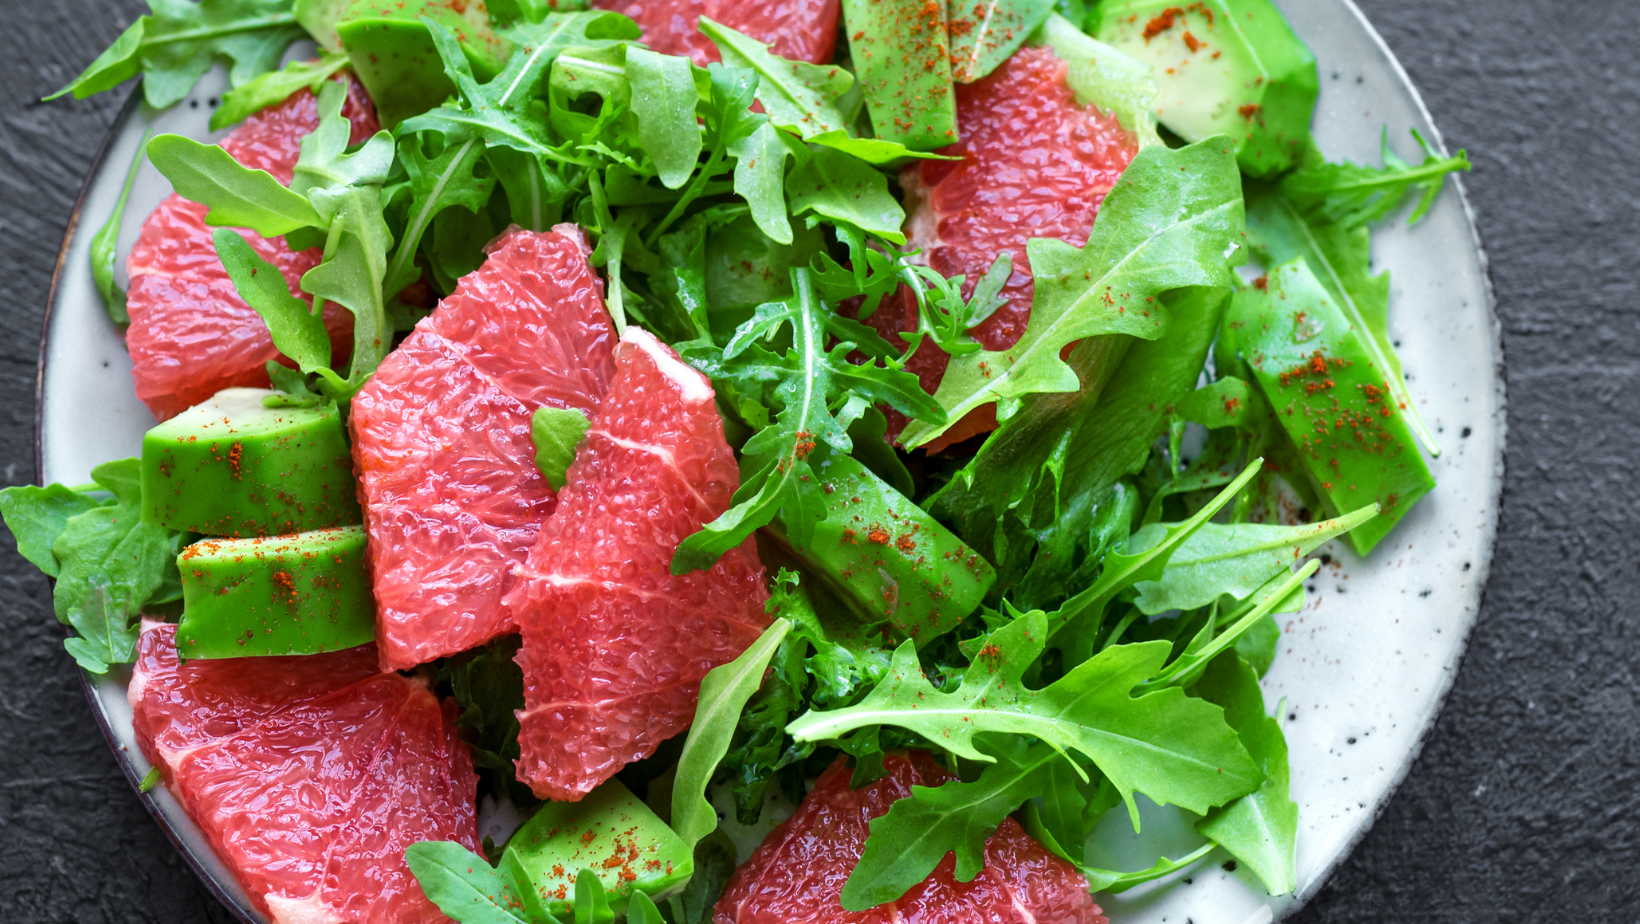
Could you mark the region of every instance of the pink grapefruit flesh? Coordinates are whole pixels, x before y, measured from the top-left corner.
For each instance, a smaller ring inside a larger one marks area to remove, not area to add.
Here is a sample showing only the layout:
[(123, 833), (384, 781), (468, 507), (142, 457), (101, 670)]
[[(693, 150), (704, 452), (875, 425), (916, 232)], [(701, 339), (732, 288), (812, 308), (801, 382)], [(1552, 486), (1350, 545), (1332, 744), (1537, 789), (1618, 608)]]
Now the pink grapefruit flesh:
[(593, 0), (596, 7), (615, 11), (634, 19), (643, 30), (643, 42), (659, 53), (690, 56), (699, 67), (722, 60), (714, 43), (696, 29), (699, 20), (703, 15), (771, 46), (770, 50), (781, 57), (818, 64), (829, 62), (833, 53), (840, 8), (839, 0), (683, 0)]
[(475, 819), (476, 779), (469, 754), (456, 735), (452, 709), (440, 703), (420, 680), (376, 672), (372, 647), (300, 657), (178, 661), (172, 624), (145, 623), (129, 693), (139, 744), (255, 903), (277, 923), (354, 922), (361, 924), (431, 924), (448, 920), (425, 897), (403, 858), (406, 846), (425, 840), (449, 840), (478, 849)]
[(503, 598), (512, 583), (512, 568), (525, 560), (555, 502), (555, 494), (536, 468), (530, 430), (533, 411), (544, 406), (595, 411), (615, 369), (612, 351), (614, 336), (602, 299), (602, 283), (588, 264), (585, 240), (576, 226), (562, 225), (548, 233), (513, 230), (490, 245), (490, 256), (390, 355), (353, 401), (350, 423), (378, 609), (378, 641), (383, 669), (403, 669), (480, 645), (509, 629)]
[(1011, 818), (1006, 819), (985, 846), (983, 871), (971, 882), (956, 882), (954, 855), (948, 854), (928, 878), (896, 901), (862, 912), (846, 912), (838, 901), (844, 884), (863, 851), (870, 820), (887, 812), (894, 801), (910, 796), (912, 785), (936, 786), (953, 778), (924, 752), (888, 754), (884, 759), (885, 777), (851, 792), (848, 759), (840, 756), (823, 774), (791, 818), (775, 829), (735, 872), (715, 908), (713, 924), (958, 924), (962, 922), (993, 922), (997, 924), (1106, 924), (1101, 910), (1092, 900), (1086, 881), (1074, 867), (1045, 850)]
[(542, 797), (574, 802), (630, 762), (648, 756), (664, 740), (684, 730), (692, 719), (702, 676), (747, 648), (768, 624), (763, 570), (751, 539), (728, 553), (709, 570), (673, 576), (669, 564), (680, 541), (726, 510), (739, 483), (737, 463), (725, 439), (710, 383), (646, 331), (629, 326), (616, 351), (617, 372), (568, 473), (556, 512), (547, 522), (508, 600), (524, 641), (517, 658), (525, 678), (525, 709), (519, 713), (521, 754), (517, 775)]
[[(1002, 293), (1008, 302), (969, 333), (989, 350), (1004, 350), (1018, 341), (1026, 329), (1034, 287), (1025, 245), (1029, 238), (1053, 238), (1084, 246), (1099, 207), (1137, 151), (1137, 141), (1115, 118), (1092, 105), (1079, 106), (1066, 82), (1067, 65), (1048, 49), (1027, 46), (981, 81), (955, 85), (961, 141), (939, 152), (963, 157), (961, 161), (924, 161), (905, 168), (900, 177), (908, 199), (906, 231), (910, 246), (922, 248), (928, 265), (945, 276), (966, 276), (965, 295), (1001, 252), (1011, 254), (1014, 269)], [(907, 362), (930, 394), (937, 390), (949, 357), (927, 342)], [(885, 334), (916, 328), (916, 304), (905, 291), (899, 314), (888, 301), (868, 321)], [(995, 428), (994, 407), (961, 420), (929, 448), (936, 449)], [(890, 414), (893, 433), (903, 426), (904, 418)]]
[[(148, 216), (126, 265), (131, 280), (127, 302), (131, 321), (127, 334), (136, 394), (162, 421), (230, 386), (267, 387), (266, 362), (281, 358), (262, 319), (241, 300), (216, 255), (205, 207), (172, 194)], [(299, 140), (317, 126), (317, 99), (305, 88), (282, 102), (250, 117), (219, 143), (243, 165), (266, 171), (288, 184), (299, 154)], [(260, 256), (279, 269), (293, 294), (311, 302), (298, 288), (300, 276), (320, 261), (318, 248), (293, 253), (281, 238), (265, 239), (246, 229), (240, 229)], [(352, 141), (363, 141), (379, 128), (370, 102), (357, 82), (351, 82), (344, 112), (352, 123)], [(350, 353), (351, 315), (339, 306), (327, 306), (324, 317), (338, 365)]]

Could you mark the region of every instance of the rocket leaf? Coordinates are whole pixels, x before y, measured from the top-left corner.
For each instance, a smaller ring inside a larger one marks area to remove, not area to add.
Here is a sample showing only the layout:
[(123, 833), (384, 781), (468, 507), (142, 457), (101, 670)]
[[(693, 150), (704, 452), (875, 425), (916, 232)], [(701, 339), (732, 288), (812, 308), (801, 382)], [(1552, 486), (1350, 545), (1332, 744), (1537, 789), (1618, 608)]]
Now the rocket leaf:
[[(1375, 504), (1334, 519), (1297, 526), (1244, 523), (1230, 524), (1206, 523), (1189, 536), (1170, 557), (1160, 579), (1138, 583), (1139, 598), (1136, 602), (1142, 612), (1152, 615), (1175, 609), (1186, 610), (1208, 605), (1224, 593), (1241, 600), (1326, 541), (1349, 530), (1377, 514)], [(1160, 524), (1150, 524), (1134, 534), (1132, 543), (1141, 547), (1162, 531)]]
[(1006, 420), (1020, 407), (1020, 399), (1033, 393), (1078, 391), (1081, 380), (1059, 354), (1068, 344), (1103, 334), (1124, 334), (1152, 341), (1166, 332), (1167, 314), (1156, 297), (1181, 287), (1227, 285), (1244, 224), (1239, 175), (1230, 145), (1222, 139), (1210, 139), (1178, 150), (1153, 145), (1137, 154), (1101, 207), (1085, 247), (1078, 248), (1059, 240), (1033, 238), (1026, 244), (1036, 288), (1027, 329), (1018, 342), (1007, 350), (978, 352), (952, 358), (935, 396), (947, 413), (947, 424), (911, 423), (899, 437), (906, 448), (924, 445), (972, 410), (997, 402), (999, 420)]
[(692, 846), (718, 827), (718, 816), (705, 795), (720, 761), (727, 752), (739, 718), (747, 702), (763, 683), (766, 669), (780, 643), (792, 626), (792, 622), (777, 618), (752, 645), (734, 660), (709, 671), (702, 681), (695, 716), (678, 762), (672, 793), (671, 825), (681, 838)]
[(107, 90), (141, 73), (146, 103), (155, 108), (165, 108), (182, 99), (217, 58), (231, 62), (229, 73), (231, 86), (240, 87), (258, 75), (276, 67), (288, 45), (306, 36), (291, 10), (291, 0), (149, 0), (151, 13), (136, 20), (119, 38), (71, 82), (46, 99), (54, 99), (71, 92), (77, 100)]
[(1194, 688), (1198, 695), (1225, 708), (1225, 718), (1266, 777), (1258, 789), (1210, 812), (1196, 827), (1201, 833), (1219, 843), (1256, 872), (1273, 895), (1285, 894), (1297, 888), (1294, 860), (1298, 811), (1289, 794), (1288, 749), (1279, 723), (1266, 713), (1257, 673), (1231, 651), (1214, 658)]
[(1442, 188), (1447, 174), (1472, 169), (1464, 150), (1460, 150), (1455, 156), (1445, 157), (1414, 128), (1411, 133), (1424, 152), (1424, 160), (1415, 167), (1397, 157), (1387, 143), (1387, 126), (1381, 144), (1382, 168), (1372, 168), (1348, 162), (1305, 165), (1287, 175), (1279, 184), (1280, 193), (1308, 213), (1314, 213), (1347, 229), (1353, 229), (1388, 218), (1410, 194), (1418, 194), (1419, 200), (1408, 220), (1413, 225), (1428, 212)]
[(212, 114), (209, 125), (214, 132), (237, 123), (269, 106), (280, 103), (297, 91), (305, 88), (317, 95), (324, 81), (333, 77), (350, 63), (346, 54), (325, 52), (317, 59), (292, 61), (280, 70), (266, 72), (224, 94), (218, 107)]
[(1162, 641), (1108, 647), (1041, 690), (1030, 690), (1021, 683), (1024, 672), (1042, 652), (1048, 629), (1047, 616), (1032, 610), (991, 634), (953, 692), (942, 692), (927, 681), (911, 641), (897, 648), (888, 675), (857, 705), (833, 711), (804, 713), (787, 728), (797, 741), (834, 740), (854, 730), (881, 724), (903, 728), (940, 743), (957, 756), (987, 762), (996, 760), (975, 747), (975, 734), (993, 732), (1031, 735), (1060, 751), (1076, 751), (1091, 759), (1123, 796), (1136, 829), (1139, 823), (1133, 792), (1140, 791), (1160, 803), (1174, 803), (1199, 813), (1251, 791), (1259, 782), (1258, 771), (1216, 707), (1189, 697), (1175, 686), (1133, 697), (1132, 691), (1160, 670), (1172, 646)]
[(266, 171), (244, 167), (220, 146), (201, 143), (176, 134), (160, 134), (147, 144), (147, 153), (154, 166), (169, 180), (178, 194), (188, 199), (209, 206), (206, 222), (216, 226), (249, 227), (265, 237), (274, 237), (307, 227), (323, 227), (324, 221), (306, 198), (288, 188)]
[(239, 233), (229, 228), (217, 228), (211, 236), (218, 256), (241, 297), (265, 321), (275, 346), (285, 355), (294, 360), (304, 374), (329, 365), (331, 358), (331, 341), (321, 316), (313, 312), (308, 303), (290, 294), (285, 278), (275, 266), (263, 259)]
[(806, 138), (826, 132), (843, 130), (847, 121), (834, 103), (854, 84), (853, 74), (837, 65), (820, 65), (786, 59), (772, 53), (767, 45), (703, 15), (698, 27), (717, 47), (726, 65), (752, 69), (758, 76), (756, 97), (768, 113), (771, 123)]
[(1005, 817), (1050, 786), (1052, 764), (1068, 762), (1068, 757), (1043, 744), (1031, 745), (1015, 736), (992, 748), (997, 762), (987, 766), (975, 782), (949, 781), (937, 787), (913, 786), (910, 796), (896, 801), (885, 814), (873, 819), (861, 857), (841, 891), (843, 909), (858, 912), (900, 898), (905, 892), (928, 877), (948, 853), (955, 852), (955, 880), (971, 882), (984, 866), (984, 844)]

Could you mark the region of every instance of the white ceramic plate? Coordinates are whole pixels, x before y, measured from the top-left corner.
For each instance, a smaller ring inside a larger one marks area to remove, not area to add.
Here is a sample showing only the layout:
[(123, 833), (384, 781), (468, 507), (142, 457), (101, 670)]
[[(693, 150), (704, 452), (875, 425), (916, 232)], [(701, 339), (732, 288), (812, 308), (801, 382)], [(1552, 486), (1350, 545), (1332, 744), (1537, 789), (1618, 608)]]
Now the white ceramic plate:
[[(1421, 414), (1436, 430), (1443, 454), (1431, 464), (1439, 483), (1366, 563), (1337, 547), (1318, 576), (1309, 606), (1285, 624), (1280, 655), (1264, 683), (1268, 704), (1286, 701), (1286, 733), (1291, 749), (1292, 795), (1300, 807), (1296, 895), (1271, 900), (1250, 873), (1225, 871), (1219, 851), (1193, 869), (1102, 902), (1115, 921), (1259, 924), (1284, 915), (1310, 896), (1368, 828), (1414, 760), (1452, 681), (1476, 614), (1494, 543), (1502, 475), (1505, 419), (1501, 345), (1482, 253), (1460, 185), (1454, 184), (1416, 229), (1397, 224), (1374, 233), (1374, 266), (1392, 270), (1391, 327)], [(185, 101), (160, 114), (132, 104), (121, 114), (89, 180), (66, 238), (48, 309), (41, 356), (38, 425), (39, 473), (44, 482), (84, 483), (94, 464), (136, 454), (151, 417), (133, 394), (129, 357), (116, 330), (108, 323), (89, 271), (90, 236), (107, 220), (145, 130), (176, 132), (207, 140), (210, 108), (226, 85), (220, 69), (209, 74)], [(1404, 71), (1350, 0), (1276, 0), (1320, 62), (1321, 96), (1313, 130), (1327, 156), (1376, 164), (1383, 126), (1405, 155), (1413, 155), (1406, 130), (1416, 128), (1438, 143), (1439, 135)], [(1159, 852), (1178, 857), (1199, 844), (1182, 813), (1147, 805), (1143, 836), (1128, 831), (1123, 812), (1110, 813), (1089, 862), (1126, 870), (1148, 866)], [(263, 921), (178, 804), (159, 786), (142, 799), (213, 892), (245, 921)], [(87, 696), (132, 783), (150, 769), (134, 744), (123, 675), (87, 679)], [(150, 164), (140, 167), (119, 238), (120, 275), (143, 218), (171, 189)]]

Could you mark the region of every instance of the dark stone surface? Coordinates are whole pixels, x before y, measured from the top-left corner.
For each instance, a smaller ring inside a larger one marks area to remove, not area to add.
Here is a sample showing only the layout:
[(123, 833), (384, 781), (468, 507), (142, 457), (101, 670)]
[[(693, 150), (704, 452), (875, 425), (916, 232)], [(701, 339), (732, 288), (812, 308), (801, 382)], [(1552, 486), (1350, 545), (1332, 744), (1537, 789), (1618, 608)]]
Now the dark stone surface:
[[(1634, 266), (1640, 247), (1640, 58), (1640, 3), (1548, 0), (1360, 0), (1423, 93), (1450, 147), (1468, 147), (1477, 168), (1466, 181), (1490, 258), (1507, 352), (1510, 431), (1501, 539), (1476, 632), (1449, 701), (1412, 774), (1362, 844), (1297, 921), (1309, 924), (1423, 919), (1456, 922), (1633, 920), (1640, 908), (1640, 722), (1633, 675), (1640, 660), (1636, 461), (1640, 456), (1640, 326)], [(0, 919), (17, 924), (228, 921), (142, 809), (98, 733), (50, 611), (46, 581), (12, 552), (9, 534), (0, 553), (0, 585), (9, 591), (0, 656)], [(35, 370), (40, 322), (55, 256), (82, 177), (124, 94), (42, 105), (30, 102), (66, 82), (142, 10), (138, 0), (12, 1), (0, 22), (0, 253), (0, 472), (9, 485), (31, 480)]]

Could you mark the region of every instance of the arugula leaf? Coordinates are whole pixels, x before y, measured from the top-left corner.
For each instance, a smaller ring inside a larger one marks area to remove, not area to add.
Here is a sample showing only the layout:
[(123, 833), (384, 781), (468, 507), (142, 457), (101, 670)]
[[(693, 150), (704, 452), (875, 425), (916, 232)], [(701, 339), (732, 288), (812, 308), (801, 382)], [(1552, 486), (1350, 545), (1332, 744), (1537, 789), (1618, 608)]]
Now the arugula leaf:
[(967, 275), (946, 278), (928, 266), (911, 264), (912, 283), (927, 283), (930, 288), (919, 292), (919, 328), (915, 331), (901, 335), (908, 341), (906, 356), (915, 351), (925, 337), (931, 338), (937, 347), (951, 356), (965, 355), (984, 349), (965, 332), (981, 323), (1008, 301), (999, 295), (1012, 271), (1012, 255), (1003, 251), (974, 286), (971, 297), (964, 299), (961, 292)]
[(288, 45), (306, 36), (291, 10), (291, 0), (149, 0), (150, 14), (141, 17), (69, 84), (44, 99), (51, 100), (71, 92), (77, 100), (111, 88), (142, 73), (145, 99), (152, 108), (163, 109), (182, 99), (217, 58), (230, 60), (230, 84), (238, 88), (261, 73), (275, 68)]
[(201, 143), (180, 135), (161, 134), (149, 141), (146, 149), (150, 161), (171, 183), (177, 194), (210, 207), (205, 220), (212, 225), (250, 228), (265, 237), (272, 237), (309, 227), (323, 227), (324, 221), (306, 198), (288, 188), (266, 171), (245, 167), (218, 145)]
[(719, 763), (728, 749), (739, 717), (747, 702), (762, 684), (770, 660), (793, 624), (777, 617), (758, 639), (733, 661), (712, 669), (702, 680), (696, 713), (679, 759), (672, 794), (671, 826), (686, 843), (694, 845), (719, 826), (716, 811), (707, 800), (705, 794)]
[(1187, 867), (1202, 859), (1218, 845), (1210, 842), (1187, 855), (1177, 859), (1161, 858), (1150, 868), (1133, 872), (1122, 872), (1082, 866), (1081, 871), (1088, 882), (1090, 891), (1117, 894), (1140, 884), (1154, 880)]
[(695, 845), (693, 860), (695, 871), (678, 900), (682, 907), (681, 924), (709, 924), (713, 918), (713, 909), (735, 868), (737, 856), (734, 844), (720, 829), (716, 829)]
[(1281, 180), (1278, 187), (1281, 193), (1306, 213), (1314, 213), (1347, 229), (1354, 229), (1385, 219), (1398, 209), (1409, 194), (1419, 194), (1419, 201), (1407, 221), (1415, 225), (1432, 206), (1448, 174), (1472, 169), (1464, 150), (1451, 157), (1442, 156), (1415, 128), (1410, 132), (1424, 152), (1424, 159), (1416, 168), (1400, 159), (1388, 146), (1386, 125), (1381, 142), (1382, 168), (1372, 168), (1345, 162), (1302, 166)]
[(1031, 611), (991, 634), (953, 692), (941, 692), (925, 678), (912, 642), (897, 649), (888, 675), (857, 705), (833, 711), (804, 713), (787, 728), (796, 741), (834, 740), (851, 731), (875, 725), (902, 727), (939, 743), (958, 756), (989, 763), (995, 760), (974, 746), (976, 733), (995, 732), (1033, 735), (1058, 751), (1077, 751), (1091, 759), (1122, 795), (1136, 830), (1140, 822), (1132, 793), (1139, 790), (1159, 803), (1173, 803), (1200, 813), (1249, 792), (1257, 785), (1258, 771), (1216, 707), (1187, 696), (1175, 686), (1133, 697), (1132, 691), (1161, 668), (1172, 646), (1162, 641), (1107, 647), (1040, 691), (1027, 689), (1021, 681), (1025, 670), (1041, 655), (1049, 624), (1041, 611)]
[(1075, 370), (1059, 357), (1065, 346), (1098, 335), (1124, 334), (1151, 341), (1164, 334), (1168, 317), (1156, 297), (1183, 286), (1227, 286), (1244, 224), (1239, 174), (1230, 146), (1221, 139), (1210, 139), (1178, 150), (1155, 145), (1139, 152), (1101, 207), (1085, 247), (1079, 249), (1060, 240), (1031, 239), (1026, 247), (1036, 286), (1027, 330), (1016, 344), (1004, 351), (982, 351), (953, 358), (934, 397), (947, 412), (947, 423), (912, 422), (901, 434), (900, 443), (909, 449), (927, 443), (972, 410), (996, 402), (999, 420), (1005, 421), (1019, 409), (1021, 397), (1038, 392), (1077, 392), (1081, 384)]
[(591, 423), (584, 411), (574, 408), (565, 409), (543, 406), (535, 411), (532, 419), (531, 434), (536, 450), (535, 460), (537, 467), (553, 490), (561, 491), (566, 483), (567, 469), (574, 460), (576, 449)]
[[(469, 138), (457, 144), (443, 144), (436, 156), (426, 155), (427, 138), (423, 135), (403, 135), (398, 142), (398, 162), (404, 166), (406, 178), (402, 183), (411, 196), (404, 229), (387, 268), (385, 291), (397, 294), (421, 275), (414, 262), (414, 256), (433, 220), (448, 208), (459, 205), (476, 214), (488, 204), (497, 181), (494, 175), (479, 177), (475, 171), (484, 160), (485, 146), (476, 138)], [(383, 190), (388, 199), (395, 193)]]
[(690, 179), (696, 168), (702, 147), (701, 129), (696, 119), (697, 91), (689, 59), (653, 52), (633, 46), (626, 51), (626, 74), (632, 88), (631, 107), (638, 120), (638, 140), (643, 150), (656, 165), (663, 185), (670, 189), (677, 189)]
[(759, 125), (766, 124), (766, 117), (752, 112), (750, 108), (758, 81), (757, 75), (748, 69), (726, 67), (714, 62), (707, 69), (707, 90), (703, 115), (709, 144), (709, 156), (675, 203), (646, 236), (646, 243), (653, 245), (663, 232), (682, 216), (689, 205), (706, 192), (707, 185), (726, 169), (725, 161), (730, 152), (738, 143), (754, 134)]
[(314, 296), (313, 313), (319, 315), (326, 299), (347, 308), (354, 316), (354, 346), (346, 391), (357, 391), (391, 348), (393, 326), (387, 314), (385, 289), (388, 254), (393, 242), (381, 209), (382, 185), (388, 176), (395, 149), (390, 133), (379, 132), (356, 150), (349, 152), (350, 124), (341, 114), (347, 88), (341, 83), (327, 82), (321, 91), (318, 103), (319, 125), (300, 141), (301, 154), (296, 165), (291, 188), (312, 203), (327, 230), (323, 261), (302, 276), (301, 288)]
[[(1138, 582), (1135, 586), (1140, 593), (1135, 605), (1148, 616), (1175, 609), (1186, 610), (1206, 606), (1224, 594), (1240, 599), (1247, 597), (1281, 571), (1315, 550), (1320, 544), (1351, 529), (1378, 514), (1377, 505), (1370, 505), (1335, 519), (1298, 526), (1244, 523), (1230, 524), (1206, 523), (1193, 533), (1173, 552), (1159, 580)], [(1163, 533), (1162, 524), (1151, 524), (1135, 533), (1131, 544), (1141, 548)]]
[[(1158, 528), (1133, 534), (1128, 543), (1128, 551), (1107, 553), (1098, 579), (1093, 585), (1071, 597), (1049, 619), (1052, 635), (1073, 624), (1081, 623), (1092, 629), (1102, 622), (1105, 608), (1119, 592), (1141, 581), (1154, 581), (1163, 576), (1168, 562), (1190, 537), (1207, 525), (1208, 521), (1262, 470), (1263, 459), (1254, 459), (1235, 480), (1188, 520), (1174, 524), (1154, 524)], [(1084, 649), (1079, 655), (1091, 654)], [(1091, 634), (1084, 629), (1083, 636)]]
[(1268, 269), (1302, 258), (1351, 324), (1394, 397), (1408, 425), (1431, 456), (1439, 456), (1440, 449), (1430, 428), (1423, 422), (1407, 385), (1389, 333), (1387, 317), (1390, 279), (1387, 271), (1374, 276), (1370, 272), (1370, 236), (1366, 227), (1351, 228), (1304, 214), (1299, 206), (1269, 184), (1249, 183), (1246, 190), (1248, 244), (1253, 252)]
[(808, 158), (801, 158), (786, 179), (787, 197), (791, 215), (798, 218), (810, 213), (835, 223), (842, 223), (897, 244), (903, 244), (905, 239), (901, 229), (906, 215), (899, 202), (889, 192), (886, 177), (879, 171), (854, 157), (827, 147), (810, 148)]
[(212, 131), (221, 130), (237, 123), (269, 106), (280, 103), (294, 93), (305, 88), (317, 94), (324, 81), (331, 79), (350, 63), (346, 54), (323, 51), (318, 59), (292, 61), (279, 70), (266, 72), (223, 94), (220, 105), (211, 115), (209, 126)]
[(1245, 748), (1263, 771), (1266, 779), (1257, 790), (1209, 813), (1196, 827), (1202, 834), (1218, 842), (1257, 873), (1273, 896), (1292, 892), (1296, 889), (1295, 852), (1298, 811), (1289, 794), (1288, 750), (1279, 722), (1267, 715), (1256, 671), (1233, 653), (1226, 652), (1213, 660), (1195, 686), (1196, 694), (1225, 708), (1225, 719), (1236, 732)]
[(117, 325), (130, 324), (130, 318), (126, 308), (127, 300), (126, 292), (117, 285), (115, 274), (117, 240), (124, 213), (137, 171), (143, 159), (145, 147), (152, 133), (150, 128), (145, 133), (126, 176), (121, 193), (112, 212), (93, 237), (90, 246), (91, 271), (94, 283), (101, 295), (110, 320)]
[[(94, 508), (117, 503), (113, 500), (101, 498), (57, 483), (42, 487), (33, 485), (12, 486), (0, 491), (0, 516), (15, 538), (18, 553), (51, 578), (60, 574), (60, 563), (51, 549), (55, 541), (65, 530), (69, 520)], [(102, 490), (94, 484), (86, 487), (92, 490)]]
[(626, 914), (626, 921), (630, 924), (666, 924), (666, 920), (650, 898), (647, 893), (640, 890), (634, 890), (630, 898)]
[(925, 504), (936, 517), (955, 526), (959, 535), (998, 565), (1000, 585), (1012, 584), (1020, 570), (1036, 569), (1045, 581), (1058, 574), (1068, 574), (1099, 501), (1115, 482), (1142, 469), (1158, 436), (1166, 431), (1167, 408), (1193, 388), (1218, 329), (1229, 289), (1197, 288), (1176, 291), (1161, 297), (1171, 317), (1169, 332), (1153, 342), (1118, 336), (1088, 339), (1072, 349), (1069, 361), (1083, 384), (1077, 393), (1046, 393), (1026, 397), (1018, 414), (1001, 423), (972, 460)]
[(524, 911), (524, 904), (510, 878), (501, 874), (486, 860), (457, 843), (442, 841), (424, 841), (405, 848), (405, 859), (427, 898), (453, 919), (464, 924), (540, 924)]
[(874, 166), (897, 166), (909, 159), (946, 160), (960, 160), (959, 156), (941, 155), (937, 152), (913, 150), (898, 142), (877, 138), (864, 138), (851, 135), (847, 130), (837, 129), (805, 137), (808, 143), (827, 147), (852, 156)]
[(114, 591), (106, 577), (99, 572), (93, 572), (86, 577), (86, 590), (79, 604), (68, 610), (66, 621), (78, 634), (64, 640), (65, 648), (82, 668), (93, 674), (105, 674), (110, 665), (134, 661), (138, 631), (114, 597)]
[[(835, 315), (817, 301), (807, 268), (793, 268), (793, 296), (785, 301), (762, 304), (722, 350), (704, 344), (684, 348), (683, 358), (715, 381), (724, 380), (747, 391), (760, 392), (772, 384), (770, 400), (780, 408), (774, 424), (759, 431), (742, 447), (743, 481), (729, 509), (680, 543), (671, 564), (674, 575), (707, 568), (756, 530), (780, 515), (794, 544), (807, 545), (809, 528), (824, 514), (823, 498), (808, 457), (823, 445), (830, 451), (849, 452), (853, 445), (846, 428), (873, 402), (884, 402), (909, 415), (936, 415), (940, 412), (910, 373), (874, 364), (857, 365), (847, 360), (854, 344), (844, 341), (826, 351), (822, 342)], [(781, 357), (757, 345), (790, 325), (793, 345)]]
[(747, 201), (754, 223), (772, 240), (789, 245), (793, 243), (793, 232), (787, 216), (784, 189), (786, 159), (793, 154), (786, 140), (772, 124), (765, 122), (754, 131), (730, 145), (729, 153), (736, 158), (734, 177), (734, 192)]
[(228, 228), (218, 228), (213, 232), (212, 239), (219, 258), (241, 297), (266, 323), (276, 348), (287, 357), (296, 361), (302, 373), (310, 373), (321, 367), (328, 368), (331, 358), (331, 342), (321, 316), (313, 312), (308, 304), (290, 293), (284, 277), (275, 266), (264, 260), (239, 233)]
[(1172, 684), (1188, 686), (1207, 663), (1219, 653), (1232, 646), (1248, 631), (1271, 613), (1280, 609), (1297, 609), (1303, 605), (1303, 583), (1320, 568), (1320, 561), (1312, 559), (1296, 572), (1278, 575), (1264, 586), (1271, 588), (1267, 594), (1256, 594), (1231, 616), (1232, 624), (1221, 633), (1213, 634), (1213, 622), (1209, 622), (1180, 656), (1139, 689), (1150, 689)]
[(101, 608), (108, 619), (130, 618), (165, 582), (167, 568), (174, 568), (180, 535), (155, 524), (141, 522), (140, 460), (134, 458), (101, 464), (92, 471), (94, 482), (114, 495), (114, 503), (99, 505), (67, 519), (61, 532), (52, 543), (52, 553), (60, 565), (54, 592), (54, 608), (59, 621), (68, 623), (71, 610), (84, 609), (87, 598), (96, 592), (108, 598)]
[(609, 905), (607, 893), (596, 873), (589, 869), (582, 869), (577, 875), (574, 892), (574, 921), (578, 924), (613, 924), (615, 917)]
[(960, 882), (972, 881), (984, 867), (984, 845), (1003, 819), (1050, 784), (1048, 769), (1053, 763), (1064, 763), (1068, 758), (1044, 744), (1029, 745), (1017, 736), (990, 748), (996, 758), (972, 784), (952, 780), (937, 787), (912, 786), (910, 796), (895, 801), (888, 812), (871, 820), (869, 835), (860, 858), (844, 886), (840, 898), (844, 910), (861, 911), (898, 899), (929, 876), (948, 853), (955, 853), (955, 879)]
[(854, 76), (847, 69), (834, 65), (820, 65), (786, 59), (770, 52), (768, 45), (703, 15), (699, 21), (699, 31), (714, 42), (726, 66), (751, 69), (758, 77), (756, 97), (767, 112), (771, 123), (805, 138), (824, 133), (843, 130), (848, 122), (834, 103), (854, 85)]
[[(489, 82), (479, 85), (455, 35), (446, 26), (424, 17), (418, 18), (427, 28), (448, 75), (457, 88), (457, 100), (404, 121), (397, 129), (401, 135), (430, 131), (443, 135), (446, 145), (458, 146), (469, 139), (478, 139), (491, 148), (507, 148), (540, 161), (592, 166), (594, 162), (570, 152), (575, 142), (555, 146), (544, 122), (530, 104), (549, 67), (557, 64), (565, 46), (550, 36), (535, 48), (514, 52), (503, 71)], [(573, 33), (569, 24), (557, 23), (550, 35), (566, 39)], [(577, 20), (574, 28), (590, 28), (591, 20)], [(597, 14), (563, 14), (583, 17)]]

